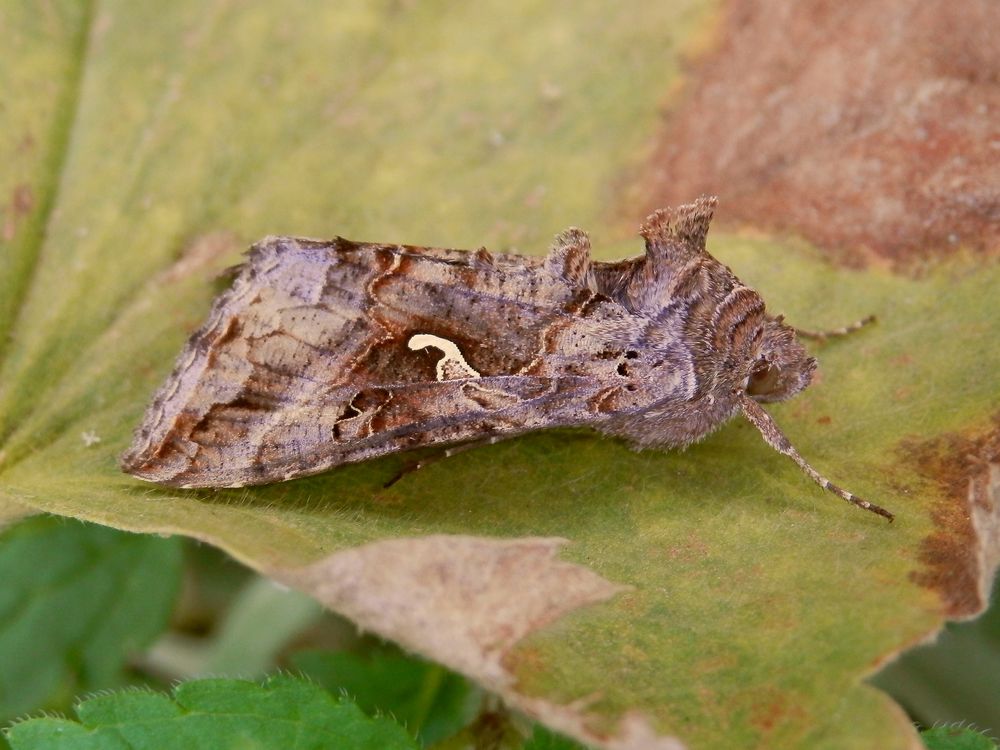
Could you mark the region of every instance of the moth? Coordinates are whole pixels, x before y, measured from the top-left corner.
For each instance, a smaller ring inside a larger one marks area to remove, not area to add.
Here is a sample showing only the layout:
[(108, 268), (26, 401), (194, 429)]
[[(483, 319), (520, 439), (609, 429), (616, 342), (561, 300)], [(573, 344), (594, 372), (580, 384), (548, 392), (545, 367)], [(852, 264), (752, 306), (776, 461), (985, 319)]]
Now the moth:
[(216, 298), (206, 323), (191, 336), (168, 379), (156, 395), (120, 464), (125, 471), (144, 480), (180, 487), (239, 487), (295, 479), (343, 465), (420, 447), (474, 445), (552, 427), (589, 427), (639, 448), (677, 448), (699, 440), (741, 411), (771, 447), (792, 459), (813, 481), (850, 503), (892, 520), (893, 514), (831, 483), (806, 463), (761, 405), (787, 399), (808, 387), (817, 364), (780, 316), (770, 316), (761, 297), (706, 251), (705, 241), (716, 200), (705, 196), (692, 204), (654, 212), (640, 227), (646, 254), (615, 262), (592, 262), (588, 235), (574, 227), (559, 234), (545, 258), (390, 244), (270, 236), (252, 247), (229, 289)]

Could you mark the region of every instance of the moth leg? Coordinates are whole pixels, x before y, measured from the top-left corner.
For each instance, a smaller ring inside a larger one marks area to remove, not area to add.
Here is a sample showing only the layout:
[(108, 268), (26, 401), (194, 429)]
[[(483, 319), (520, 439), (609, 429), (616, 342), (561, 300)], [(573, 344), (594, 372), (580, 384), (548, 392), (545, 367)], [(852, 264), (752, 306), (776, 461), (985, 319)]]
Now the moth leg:
[(755, 401), (745, 394), (740, 394), (739, 402), (745, 416), (758, 430), (766, 442), (777, 451), (791, 458), (800, 468), (807, 475), (815, 482), (844, 500), (864, 509), (887, 518), (890, 523), (895, 519), (892, 513), (837, 486), (821, 475), (799, 454), (767, 412)]
[(487, 438), (459, 444), (434, 452), (422, 458), (407, 463), (389, 480), (382, 486), (386, 488), (391, 487), (407, 475), (415, 472), (427, 466), (468, 450), (494, 444), (507, 437), (495, 435)]
[(846, 336), (867, 326), (876, 320), (876, 315), (870, 315), (849, 325), (843, 327), (822, 331), (812, 331), (796, 328), (793, 329), (797, 335), (803, 338), (821, 341), (831, 338)]

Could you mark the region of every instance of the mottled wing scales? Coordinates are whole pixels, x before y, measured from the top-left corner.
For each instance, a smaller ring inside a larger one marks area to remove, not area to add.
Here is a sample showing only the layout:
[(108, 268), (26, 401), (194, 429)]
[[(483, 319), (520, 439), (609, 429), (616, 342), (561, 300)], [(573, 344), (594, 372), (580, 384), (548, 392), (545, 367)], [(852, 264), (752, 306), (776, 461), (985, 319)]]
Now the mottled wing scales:
[[(206, 325), (190, 339), (171, 377), (158, 394), (122, 463), (128, 472), (160, 483), (199, 486), (228, 486), (275, 481), (420, 445), (446, 443), (543, 427), (531, 413), (537, 399), (545, 400), (547, 420), (563, 419), (560, 403), (572, 404), (581, 378), (522, 372), (537, 355), (574, 292), (567, 282), (556, 283), (539, 273), (541, 262), (450, 250), (271, 238), (255, 246), (231, 289), (217, 299)], [(502, 335), (514, 329), (518, 337)]]
[(705, 290), (702, 286), (701, 269), (705, 263), (718, 264), (705, 251), (705, 240), (716, 202), (714, 198), (702, 198), (693, 204), (673, 209), (661, 209), (650, 215), (639, 228), (646, 245), (646, 253), (642, 263), (636, 267), (630, 277), (624, 292), (627, 303), (631, 309), (653, 314), (667, 302), (679, 297), (683, 299), (699, 295)]
[[(332, 467), (423, 446), (452, 444), (494, 435), (512, 435), (545, 426), (524, 416), (523, 411), (546, 405), (553, 407), (572, 392), (574, 384), (545, 378), (501, 377), (464, 381), (431, 382), (401, 386), (376, 386), (332, 393), (327, 400), (321, 399), (272, 413), (265, 424), (246, 426), (235, 436), (230, 423), (226, 442), (214, 446), (206, 438), (208, 429), (228, 422), (227, 407), (223, 407), (192, 437), (203, 447), (199, 455), (171, 483), (198, 486), (228, 486), (286, 479), (318, 473)], [(240, 444), (257, 447), (244, 465), (233, 463), (230, 447), (234, 436)]]
[(640, 234), (646, 241), (647, 255), (657, 258), (664, 258), (670, 263), (681, 265), (692, 256), (705, 251), (707, 235), (717, 202), (717, 198), (704, 196), (693, 203), (673, 208), (660, 209), (647, 217), (640, 228)]

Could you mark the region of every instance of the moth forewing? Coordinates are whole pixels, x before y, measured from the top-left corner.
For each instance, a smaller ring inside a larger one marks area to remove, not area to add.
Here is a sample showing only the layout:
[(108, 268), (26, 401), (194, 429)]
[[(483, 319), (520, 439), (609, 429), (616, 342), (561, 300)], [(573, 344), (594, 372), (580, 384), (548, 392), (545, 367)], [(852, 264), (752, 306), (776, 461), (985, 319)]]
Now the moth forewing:
[(700, 439), (741, 409), (774, 448), (789, 455), (817, 482), (855, 504), (890, 518), (888, 512), (850, 495), (821, 477), (794, 451), (755, 401), (788, 399), (808, 385), (815, 363), (796, 340), (795, 331), (765, 312), (763, 301), (704, 249), (715, 199), (704, 197), (693, 204), (654, 213), (642, 225), (646, 254), (613, 264), (591, 261), (589, 237), (579, 228), (562, 232), (544, 259), (509, 254), (335, 240), (323, 241), (274, 236), (254, 246), (229, 289), (217, 298), (206, 323), (187, 342), (170, 377), (157, 393), (121, 462), (125, 471), (149, 481), (186, 487), (243, 486), (281, 481), (412, 448), (492, 441), (547, 427), (588, 426), (643, 447), (678, 447)]

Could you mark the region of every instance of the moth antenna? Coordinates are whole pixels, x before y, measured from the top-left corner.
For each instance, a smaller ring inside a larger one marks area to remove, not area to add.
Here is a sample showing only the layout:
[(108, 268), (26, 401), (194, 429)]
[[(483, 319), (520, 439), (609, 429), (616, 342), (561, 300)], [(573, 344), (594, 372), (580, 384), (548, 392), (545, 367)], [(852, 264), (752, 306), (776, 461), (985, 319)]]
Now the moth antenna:
[(544, 262), (545, 270), (575, 287), (596, 288), (592, 272), (590, 252), (591, 244), (587, 232), (572, 226), (557, 235)]
[(864, 318), (844, 327), (837, 328), (824, 331), (812, 331), (796, 328), (794, 328), (796, 335), (803, 338), (821, 341), (831, 338), (846, 336), (871, 324), (876, 321), (876, 315), (869, 315)]
[(884, 517), (891, 523), (895, 519), (892, 513), (837, 486), (821, 475), (800, 455), (766, 411), (750, 397), (744, 393), (739, 393), (739, 402), (744, 415), (757, 429), (766, 442), (775, 450), (791, 458), (805, 474), (822, 487), (846, 501), (871, 512)]

